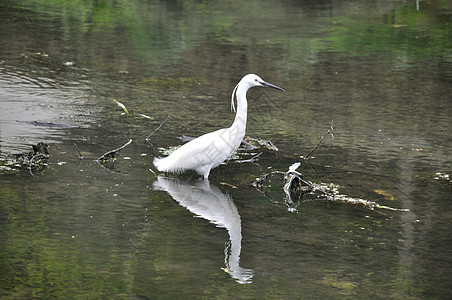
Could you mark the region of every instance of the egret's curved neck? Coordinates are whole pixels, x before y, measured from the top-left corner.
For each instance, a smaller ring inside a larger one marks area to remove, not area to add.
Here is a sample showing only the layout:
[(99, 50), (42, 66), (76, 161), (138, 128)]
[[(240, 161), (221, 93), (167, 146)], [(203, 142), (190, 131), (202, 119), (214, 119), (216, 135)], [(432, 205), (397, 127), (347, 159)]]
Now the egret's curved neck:
[(237, 101), (237, 110), (236, 114), (235, 119), (232, 126), (236, 126), (242, 130), (245, 131), (247, 118), (247, 102), (246, 95), (248, 88), (249, 87), (243, 86), (238, 86), (236, 91)]

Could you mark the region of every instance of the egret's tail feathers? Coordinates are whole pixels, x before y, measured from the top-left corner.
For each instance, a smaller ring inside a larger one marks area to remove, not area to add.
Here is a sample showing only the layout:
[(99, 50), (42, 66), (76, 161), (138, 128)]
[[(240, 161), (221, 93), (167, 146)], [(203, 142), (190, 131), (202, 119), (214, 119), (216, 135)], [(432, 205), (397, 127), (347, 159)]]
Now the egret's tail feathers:
[(153, 161), (153, 163), (158, 170), (158, 171), (162, 171), (160, 165), (161, 167), (161, 162), (162, 158), (155, 157)]
[(168, 157), (161, 158), (155, 157), (153, 161), (154, 164), (158, 170), (158, 171), (163, 172), (167, 172), (180, 173), (184, 171), (184, 169), (178, 166), (175, 166), (172, 160), (168, 159), (170, 158)]

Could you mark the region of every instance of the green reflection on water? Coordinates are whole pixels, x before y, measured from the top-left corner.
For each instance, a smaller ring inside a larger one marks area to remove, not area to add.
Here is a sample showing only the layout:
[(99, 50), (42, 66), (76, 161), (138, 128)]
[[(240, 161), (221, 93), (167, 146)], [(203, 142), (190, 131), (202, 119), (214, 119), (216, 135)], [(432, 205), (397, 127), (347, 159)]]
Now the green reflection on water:
[(450, 28), (452, 20), (446, 10), (449, 2), (439, 3), (432, 1), (424, 4), (418, 12), (413, 5), (400, 7), (376, 19), (370, 19), (362, 15), (354, 15), (344, 18), (338, 19), (338, 25), (331, 30), (328, 40), (331, 41), (330, 50), (357, 55), (371, 55), (380, 52), (390, 52), (394, 58), (405, 59), (407, 64), (416, 60), (424, 60), (429, 57), (444, 57), (450, 60), (452, 53), (452, 34)]

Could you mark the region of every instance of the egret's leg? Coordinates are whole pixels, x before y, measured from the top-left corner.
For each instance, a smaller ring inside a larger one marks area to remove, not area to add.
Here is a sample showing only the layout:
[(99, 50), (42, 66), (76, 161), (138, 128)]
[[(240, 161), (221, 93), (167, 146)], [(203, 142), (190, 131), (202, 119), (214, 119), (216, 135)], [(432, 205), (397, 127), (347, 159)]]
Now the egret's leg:
[(208, 181), (208, 177), (210, 172), (210, 167), (209, 170), (208, 168), (204, 174), (204, 180)]

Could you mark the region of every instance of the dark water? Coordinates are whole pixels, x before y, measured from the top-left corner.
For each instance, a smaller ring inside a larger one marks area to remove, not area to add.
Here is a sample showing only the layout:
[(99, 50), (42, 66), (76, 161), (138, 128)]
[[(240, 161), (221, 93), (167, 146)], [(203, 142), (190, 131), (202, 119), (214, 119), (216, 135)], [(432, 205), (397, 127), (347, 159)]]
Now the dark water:
[[(452, 1), (421, 1), (417, 10), (415, 1), (305, 1), (301, 2), (237, 1), (200, 2), (192, 1), (4, 1), (0, 4), (0, 254), (0, 297), (5, 298), (112, 298), (116, 299), (195, 298), (344, 298), (447, 299), (452, 293), (451, 174), (452, 48)], [(178, 135), (196, 136), (231, 124), (234, 116), (229, 109), (230, 95), (235, 84), (247, 73), (257, 73), (265, 80), (287, 89), (285, 93), (256, 88), (249, 91), (248, 136), (271, 140), (280, 151), (263, 150), (258, 165), (230, 163), (212, 170), (209, 185), (187, 176), (156, 179), (151, 161), (161, 148), (179, 144)], [(262, 194), (250, 185), (258, 177), (273, 170), (284, 170), (311, 150), (334, 122), (334, 141), (328, 136), (313, 156), (298, 169), (309, 181), (339, 184), (341, 194), (396, 208), (407, 208), (409, 212), (372, 209), (357, 205), (306, 197), (291, 205), (284, 202), (281, 179), (275, 176)], [(37, 142), (49, 143), (51, 156), (43, 172), (14, 166), (7, 154), (28, 152)], [(129, 141), (134, 141), (120, 152), (112, 171), (95, 162), (100, 155)], [(153, 147), (144, 140), (171, 113), (168, 122), (152, 136)], [(113, 99), (123, 103), (131, 114), (128, 118)], [(37, 126), (22, 121), (40, 122), (48, 126)]]

